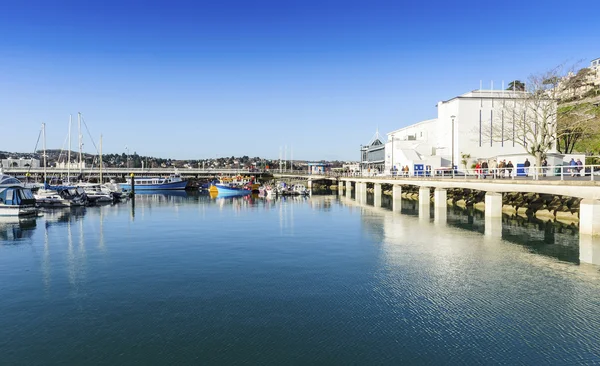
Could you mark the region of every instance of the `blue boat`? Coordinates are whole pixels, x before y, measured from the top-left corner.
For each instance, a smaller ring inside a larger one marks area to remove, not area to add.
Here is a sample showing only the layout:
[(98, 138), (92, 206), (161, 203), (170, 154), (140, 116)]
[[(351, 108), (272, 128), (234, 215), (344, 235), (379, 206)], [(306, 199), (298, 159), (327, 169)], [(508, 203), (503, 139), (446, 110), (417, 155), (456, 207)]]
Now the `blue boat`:
[(252, 193), (252, 190), (236, 184), (226, 183), (214, 183), (210, 188), (210, 192), (215, 192), (221, 195), (247, 195)]
[[(179, 174), (173, 174), (167, 177), (138, 177), (134, 178), (135, 190), (185, 190), (187, 186), (188, 182), (182, 179)], [(126, 191), (131, 191), (131, 183), (121, 183), (120, 188)]]

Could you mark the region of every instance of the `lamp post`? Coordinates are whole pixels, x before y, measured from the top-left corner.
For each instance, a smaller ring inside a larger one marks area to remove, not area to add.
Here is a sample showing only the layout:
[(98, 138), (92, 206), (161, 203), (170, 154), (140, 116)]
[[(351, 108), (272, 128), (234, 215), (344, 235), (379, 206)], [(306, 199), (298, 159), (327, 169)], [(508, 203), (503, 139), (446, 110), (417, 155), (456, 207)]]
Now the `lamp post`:
[(452, 129), (451, 138), (452, 138), (451, 147), (452, 151), (451, 152), (451, 168), (453, 172), (454, 170), (455, 163), (454, 158), (454, 139), (455, 141), (454, 135), (455, 131), (454, 130), (454, 125), (455, 115), (453, 115), (450, 117), (452, 122), (451, 125)]
[(363, 146), (361, 143), (360, 148), (360, 157), (359, 164), (360, 176), (364, 175), (363, 174)]
[(129, 150), (127, 146), (125, 147), (126, 151), (126, 161), (127, 169), (129, 169)]

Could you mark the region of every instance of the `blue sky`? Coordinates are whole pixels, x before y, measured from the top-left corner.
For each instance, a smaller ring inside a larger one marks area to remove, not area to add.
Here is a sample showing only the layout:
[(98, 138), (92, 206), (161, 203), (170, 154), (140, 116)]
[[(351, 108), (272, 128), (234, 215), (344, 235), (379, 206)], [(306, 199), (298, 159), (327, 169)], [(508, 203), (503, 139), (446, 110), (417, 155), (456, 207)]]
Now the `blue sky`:
[[(587, 65), (592, 58), (600, 57), (600, 33), (596, 16), (600, 10), (599, 1), (505, 1), (501, 2), (471, 1), (438, 2), (368, 1), (107, 1), (13, 1), (0, 3), (0, 126), (4, 132), (0, 150), (27, 152), (34, 148), (41, 123), (46, 122), (48, 148), (60, 148), (67, 135), (69, 114), (82, 113), (95, 140), (103, 133), (103, 152), (125, 153), (125, 146), (139, 154), (178, 158), (203, 158), (244, 155), (277, 158), (284, 145), (296, 159), (358, 160), (360, 144), (367, 143), (377, 128), (383, 133), (436, 116), (436, 102), (478, 88), (481, 79), (487, 88), (493, 79), (496, 88), (513, 79), (526, 79), (529, 74), (544, 71), (562, 63)], [(94, 152), (86, 133), (84, 151)]]

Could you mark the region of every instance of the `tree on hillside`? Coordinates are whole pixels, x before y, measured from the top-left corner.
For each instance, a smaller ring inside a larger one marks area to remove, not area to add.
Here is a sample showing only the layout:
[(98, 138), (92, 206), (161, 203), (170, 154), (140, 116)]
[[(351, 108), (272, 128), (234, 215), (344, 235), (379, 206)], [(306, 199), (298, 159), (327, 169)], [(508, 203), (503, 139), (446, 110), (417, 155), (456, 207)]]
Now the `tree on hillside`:
[(522, 81), (518, 80), (513, 80), (515, 81), (511, 81), (508, 85), (508, 88), (505, 90), (522, 91), (520, 92), (525, 91), (525, 85)]
[[(574, 149), (580, 141), (596, 137), (600, 135), (600, 107), (589, 103), (579, 103), (558, 107), (558, 133), (559, 137), (557, 141), (557, 151), (568, 154), (573, 152)], [(585, 150), (582, 152), (593, 152), (591, 151), (584, 151), (590, 149), (590, 146), (581, 146)], [(599, 149), (596, 145), (595, 150)]]
[(564, 88), (571, 91), (573, 98), (580, 94), (579, 91), (581, 88), (590, 84), (590, 77), (594, 71), (588, 68), (582, 68), (574, 75), (565, 78)]
[[(506, 136), (513, 136), (514, 130), (514, 143), (523, 147), (525, 151), (535, 158), (536, 164), (540, 168), (543, 159), (546, 158), (547, 152), (553, 148), (560, 137), (557, 133), (557, 98), (559, 75), (560, 68), (556, 68), (547, 72), (529, 77), (527, 88), (523, 91), (513, 91), (512, 100), (506, 100), (500, 104), (499, 113), (495, 113), (499, 121), (482, 132), (496, 142), (507, 141)], [(504, 124), (499, 120), (504, 119)], [(517, 88), (515, 80), (515, 89)]]

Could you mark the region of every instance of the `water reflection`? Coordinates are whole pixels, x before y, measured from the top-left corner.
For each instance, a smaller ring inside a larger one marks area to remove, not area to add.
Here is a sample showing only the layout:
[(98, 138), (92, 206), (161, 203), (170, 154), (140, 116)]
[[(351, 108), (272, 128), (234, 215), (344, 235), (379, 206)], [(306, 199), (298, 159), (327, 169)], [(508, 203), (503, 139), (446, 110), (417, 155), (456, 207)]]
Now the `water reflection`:
[(0, 241), (7, 242), (19, 241), (23, 239), (31, 238), (37, 225), (35, 217), (31, 218), (5, 217), (0, 217)]
[(449, 225), (463, 229), (500, 238), (509, 242), (520, 245), (533, 253), (551, 257), (564, 261), (574, 263), (579, 263), (579, 240), (578, 229), (574, 224), (568, 225), (558, 222), (540, 220), (534, 217), (511, 216), (504, 214), (501, 221), (495, 222), (491, 219), (484, 216), (484, 212), (473, 208), (463, 208), (452, 206), (448, 208), (447, 221)]

